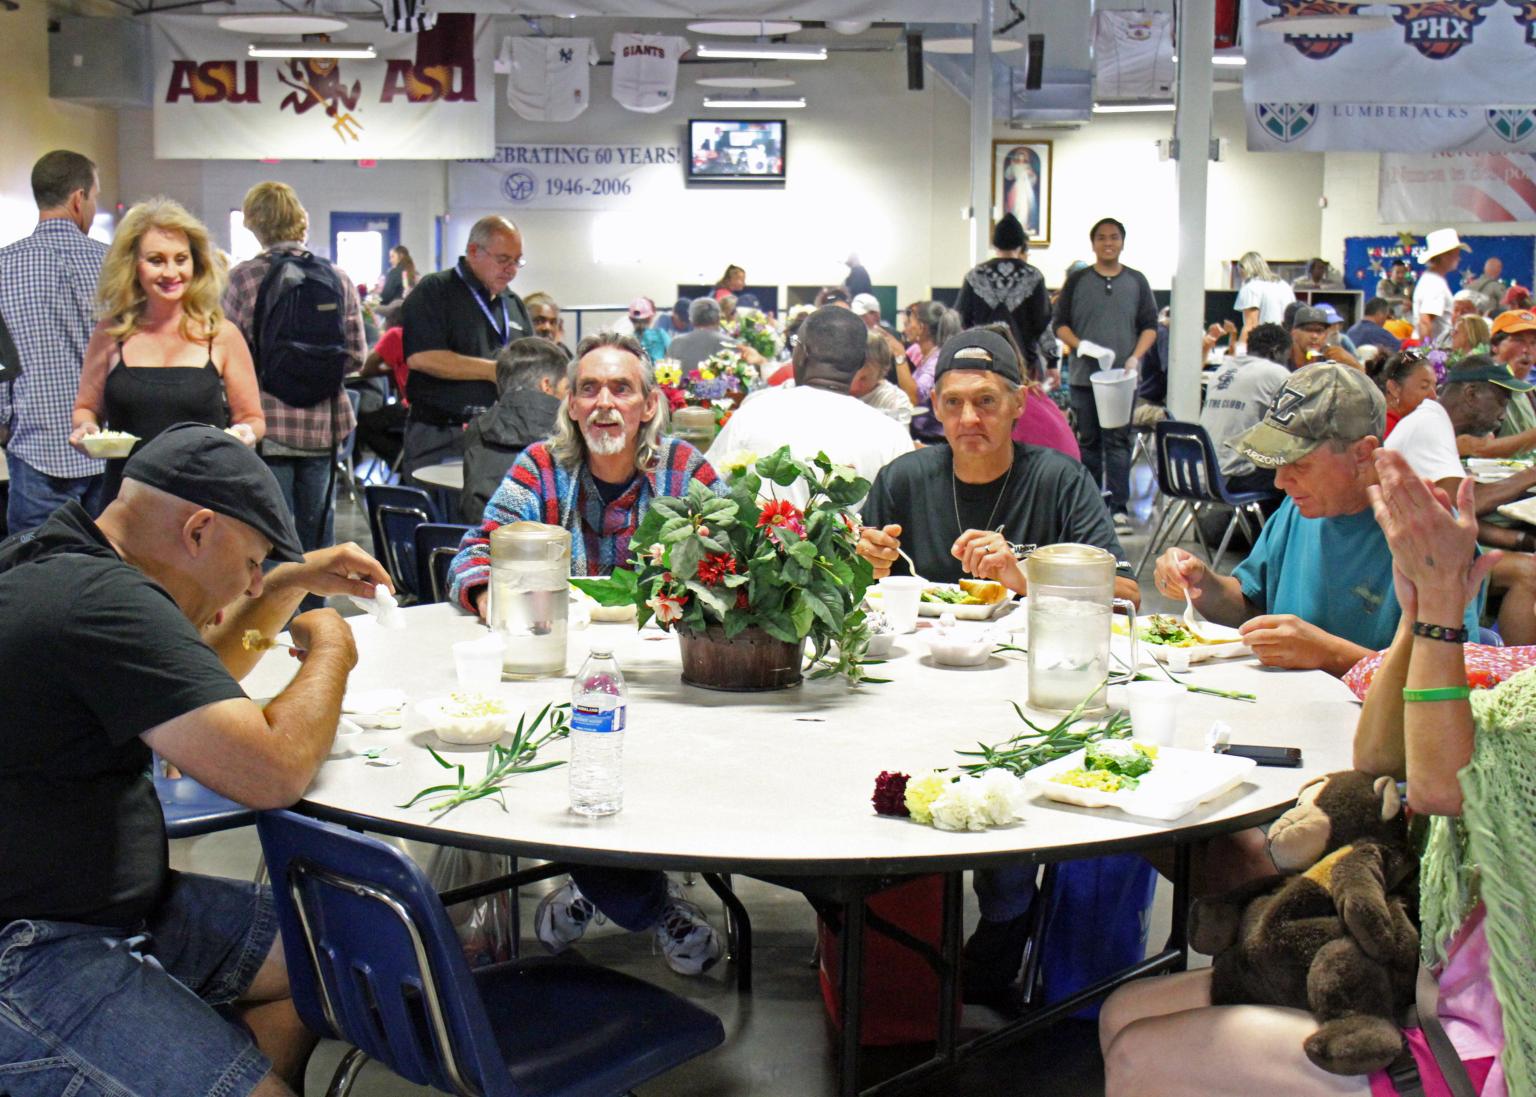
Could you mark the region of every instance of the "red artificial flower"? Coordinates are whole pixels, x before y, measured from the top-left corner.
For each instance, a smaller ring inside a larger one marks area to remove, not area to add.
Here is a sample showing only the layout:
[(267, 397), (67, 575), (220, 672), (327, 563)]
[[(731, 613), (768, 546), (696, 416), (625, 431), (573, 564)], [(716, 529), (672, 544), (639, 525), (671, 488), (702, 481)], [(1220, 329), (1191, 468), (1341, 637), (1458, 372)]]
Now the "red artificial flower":
[(737, 589), (735, 608), (739, 610), (746, 610), (750, 608), (750, 605), (746, 589), (743, 587)]
[(706, 556), (699, 562), (698, 573), (700, 581), (710, 586), (718, 585), (726, 575), (737, 574), (736, 561), (730, 553), (718, 553)]
[(769, 528), (780, 527), (789, 529), (801, 536), (805, 534), (802, 512), (787, 500), (771, 501), (762, 508), (757, 524), (758, 528)]
[(905, 804), (905, 793), (909, 775), (897, 772), (883, 771), (877, 777), (874, 793), (870, 801), (878, 814), (891, 816), (908, 817), (910, 813)]
[(682, 390), (664, 385), (663, 390), (669, 403), (670, 409), (674, 411), (687, 406), (687, 396)]

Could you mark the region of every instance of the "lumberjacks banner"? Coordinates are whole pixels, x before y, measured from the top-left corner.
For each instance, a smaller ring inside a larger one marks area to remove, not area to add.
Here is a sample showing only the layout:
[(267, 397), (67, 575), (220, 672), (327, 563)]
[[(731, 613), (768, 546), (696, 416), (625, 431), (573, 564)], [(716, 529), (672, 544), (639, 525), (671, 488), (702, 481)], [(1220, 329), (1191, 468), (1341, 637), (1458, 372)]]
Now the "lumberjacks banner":
[(1433, 104), (1403, 104), (1248, 101), (1245, 93), (1248, 150), (1253, 151), (1320, 151), (1351, 150), (1409, 153), (1461, 152), (1511, 153), (1536, 151), (1536, 108), (1494, 108)]
[(221, 30), (213, 18), (168, 15), (155, 20), (154, 154), (159, 158), (220, 159), (442, 159), (490, 156), (494, 149), (494, 92), (489, 21), (482, 15), (459, 49), (439, 49), (431, 64), (418, 65), (418, 35), (393, 35), (376, 25), (353, 24), (338, 40), (374, 43), (376, 59), (249, 59), (249, 37)]
[(1382, 222), (1499, 222), (1536, 221), (1536, 153), (1510, 153), (1481, 155), (1445, 154), (1430, 156), (1384, 155), (1380, 164), (1379, 213)]
[(679, 192), (683, 185), (683, 152), (680, 143), (644, 145), (575, 145), (532, 143), (497, 147), (490, 159), (458, 162), (449, 165), (449, 209), (456, 211), (500, 210), (517, 208), (595, 210), (643, 209), (659, 196)]
[[(1250, 0), (1243, 4), (1245, 56), (1244, 93), (1247, 102), (1380, 103), (1482, 106), (1531, 103), (1531, 74), (1536, 65), (1536, 0), (1421, 0), (1417, 2), (1373, 3), (1356, 0)], [(1390, 20), (1389, 26), (1362, 32), (1325, 35), (1292, 35), (1257, 29), (1256, 23), (1276, 17), (1345, 14), (1380, 16)]]

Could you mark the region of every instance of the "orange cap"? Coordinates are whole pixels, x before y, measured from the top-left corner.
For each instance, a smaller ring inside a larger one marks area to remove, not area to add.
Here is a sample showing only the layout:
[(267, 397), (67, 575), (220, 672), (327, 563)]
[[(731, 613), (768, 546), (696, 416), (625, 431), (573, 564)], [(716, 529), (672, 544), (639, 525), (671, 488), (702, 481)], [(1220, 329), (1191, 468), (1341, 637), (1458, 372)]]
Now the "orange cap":
[(1536, 331), (1536, 313), (1529, 310), (1510, 310), (1502, 313), (1494, 320), (1491, 330), (1491, 334), (1514, 333), (1530, 331)]

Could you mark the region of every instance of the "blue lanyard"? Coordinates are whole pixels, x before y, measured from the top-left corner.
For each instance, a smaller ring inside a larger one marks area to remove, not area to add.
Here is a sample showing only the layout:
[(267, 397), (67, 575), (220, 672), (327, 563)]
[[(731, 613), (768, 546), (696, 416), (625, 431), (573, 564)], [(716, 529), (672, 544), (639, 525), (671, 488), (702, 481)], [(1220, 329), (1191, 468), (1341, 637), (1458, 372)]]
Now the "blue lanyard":
[(501, 345), (505, 345), (508, 341), (510, 329), (510, 318), (505, 298), (500, 298), (502, 317), (502, 324), (498, 327), (493, 315), (478, 293), (473, 288), (464, 277), (461, 269), (455, 266), (454, 271), (464, 283), (472, 298), (483, 313), (500, 340)]

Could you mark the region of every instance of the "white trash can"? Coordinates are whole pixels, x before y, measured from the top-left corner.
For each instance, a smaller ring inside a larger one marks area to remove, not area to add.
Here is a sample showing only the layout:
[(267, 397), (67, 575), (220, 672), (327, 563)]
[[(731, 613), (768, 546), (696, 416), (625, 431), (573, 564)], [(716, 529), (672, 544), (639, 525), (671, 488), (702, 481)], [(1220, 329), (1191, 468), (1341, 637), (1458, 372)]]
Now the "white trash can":
[(1138, 375), (1122, 369), (1108, 369), (1090, 375), (1100, 428), (1111, 429), (1125, 427), (1130, 423), (1138, 380)]

